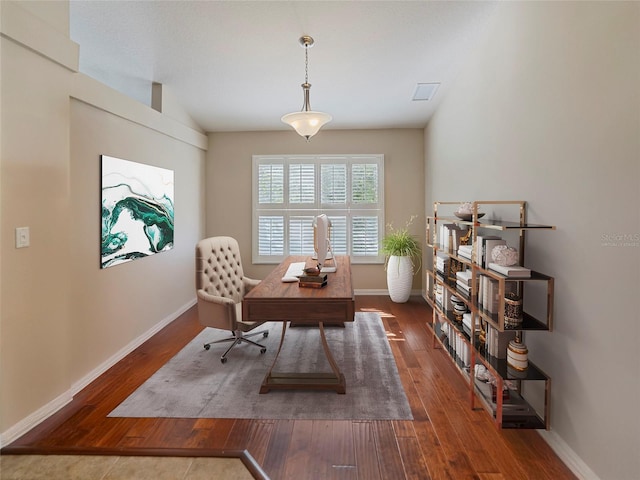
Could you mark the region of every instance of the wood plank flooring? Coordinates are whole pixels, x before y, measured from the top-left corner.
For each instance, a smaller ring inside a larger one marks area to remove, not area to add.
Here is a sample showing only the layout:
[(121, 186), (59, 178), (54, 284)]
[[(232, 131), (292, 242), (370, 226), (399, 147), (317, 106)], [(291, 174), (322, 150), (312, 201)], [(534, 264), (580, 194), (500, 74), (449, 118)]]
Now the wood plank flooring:
[(61, 447), (101, 448), (122, 450), (140, 448), (201, 449), (222, 449), (247, 450), (272, 479), (348, 480), (437, 479), (554, 479), (571, 479), (576, 478), (534, 430), (497, 430), (485, 410), (471, 410), (468, 391), (463, 380), (443, 351), (433, 348), (433, 340), (426, 324), (431, 315), (429, 307), (421, 298), (413, 297), (406, 304), (395, 304), (385, 296), (357, 296), (356, 311), (378, 311), (383, 319), (413, 415), (414, 421), (344, 421), (213, 419), (107, 418), (107, 414), (201, 331), (194, 307), (125, 358), (77, 395), (69, 405), (12, 444), (44, 452)]

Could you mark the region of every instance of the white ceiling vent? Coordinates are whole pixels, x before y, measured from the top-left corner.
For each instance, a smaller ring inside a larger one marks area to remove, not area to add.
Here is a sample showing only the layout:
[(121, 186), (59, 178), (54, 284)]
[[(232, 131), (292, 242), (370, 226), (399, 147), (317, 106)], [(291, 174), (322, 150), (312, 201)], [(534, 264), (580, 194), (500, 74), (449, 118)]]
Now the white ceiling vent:
[(435, 94), (440, 84), (441, 83), (418, 83), (415, 90), (412, 100), (415, 101), (431, 100)]

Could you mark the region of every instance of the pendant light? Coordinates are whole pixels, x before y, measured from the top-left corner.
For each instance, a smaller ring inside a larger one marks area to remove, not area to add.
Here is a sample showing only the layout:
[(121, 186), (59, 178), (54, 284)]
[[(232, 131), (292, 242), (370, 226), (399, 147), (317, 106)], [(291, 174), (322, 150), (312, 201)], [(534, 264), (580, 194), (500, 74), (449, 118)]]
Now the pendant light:
[(308, 50), (314, 43), (313, 37), (308, 36), (302, 36), (299, 40), (300, 45), (305, 48), (305, 82), (301, 85), (303, 90), (304, 99), (302, 111), (287, 114), (282, 117), (281, 120), (295, 129), (298, 134), (306, 138), (307, 143), (312, 136), (316, 134), (322, 126), (333, 119), (330, 115), (322, 112), (312, 111), (310, 105), (309, 96), (311, 84), (308, 83)]

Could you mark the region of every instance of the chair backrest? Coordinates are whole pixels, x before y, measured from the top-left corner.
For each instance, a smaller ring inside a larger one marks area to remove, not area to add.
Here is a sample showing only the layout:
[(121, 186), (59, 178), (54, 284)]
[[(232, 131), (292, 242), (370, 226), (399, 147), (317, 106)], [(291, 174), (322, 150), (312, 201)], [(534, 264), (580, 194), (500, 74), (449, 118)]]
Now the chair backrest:
[(240, 252), (238, 244), (234, 238), (225, 236), (220, 236), (203, 239), (196, 244), (196, 289), (202, 289), (209, 294), (233, 299), (235, 303), (241, 302), (245, 292), (243, 280), (244, 274), (241, 262)]

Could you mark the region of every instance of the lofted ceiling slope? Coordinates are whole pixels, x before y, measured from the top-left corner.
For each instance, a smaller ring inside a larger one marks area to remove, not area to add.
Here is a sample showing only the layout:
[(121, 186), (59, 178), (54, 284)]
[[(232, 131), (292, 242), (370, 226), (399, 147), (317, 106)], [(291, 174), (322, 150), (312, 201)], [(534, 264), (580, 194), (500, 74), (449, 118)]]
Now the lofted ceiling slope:
[[(166, 85), (193, 119), (206, 131), (237, 131), (282, 130), (290, 128), (280, 122), (281, 115), (301, 109), (304, 74), (304, 50), (297, 42), (302, 34), (312, 35), (316, 43), (309, 51), (309, 80), (311, 84), (311, 108), (331, 114), (334, 120), (323, 129), (418, 128), (425, 126), (461, 66), (471, 55), (496, 7), (496, 2), (430, 1), (70, 1), (71, 38), (80, 45), (80, 71), (146, 104), (150, 104), (152, 81)], [(433, 99), (428, 101), (411, 101), (417, 83), (442, 83)]]

